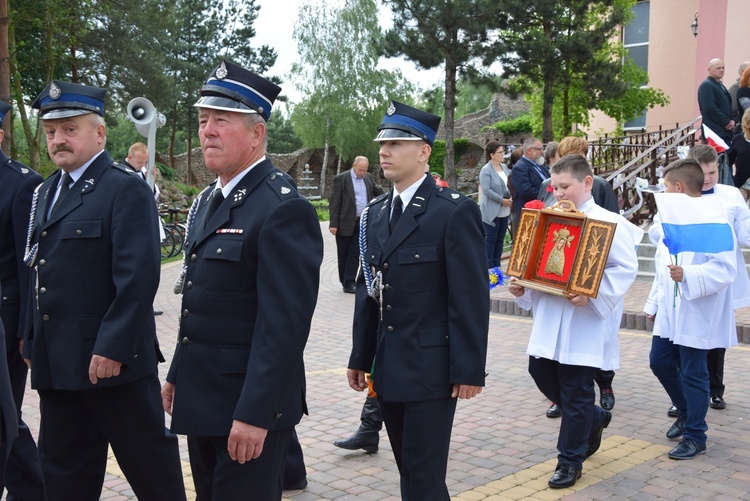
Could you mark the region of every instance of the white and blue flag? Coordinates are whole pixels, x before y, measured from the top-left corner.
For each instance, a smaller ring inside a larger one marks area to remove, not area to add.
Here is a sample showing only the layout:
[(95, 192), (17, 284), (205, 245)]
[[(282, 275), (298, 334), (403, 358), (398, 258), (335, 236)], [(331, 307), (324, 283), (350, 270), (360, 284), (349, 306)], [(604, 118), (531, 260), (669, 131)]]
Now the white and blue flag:
[(675, 255), (684, 252), (690, 252), (714, 254), (733, 250), (735, 244), (733, 230), (727, 220), (722, 204), (713, 197), (691, 197), (682, 193), (655, 193), (654, 197), (656, 202), (664, 236), (664, 243), (671, 254)]

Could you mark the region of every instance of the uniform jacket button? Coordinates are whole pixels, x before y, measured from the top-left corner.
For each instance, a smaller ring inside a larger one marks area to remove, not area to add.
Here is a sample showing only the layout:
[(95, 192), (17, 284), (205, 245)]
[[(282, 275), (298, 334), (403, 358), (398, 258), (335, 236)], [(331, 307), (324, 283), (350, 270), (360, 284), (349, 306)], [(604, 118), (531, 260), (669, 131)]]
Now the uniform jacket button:
[(188, 309), (185, 309), (183, 312), (183, 317), (188, 317), (190, 313)]
[(389, 268), (389, 264), (388, 263), (384, 263), (383, 265), (383, 269), (387, 269)]
[(76, 230), (76, 234), (79, 235), (81, 235), (83, 233), (81, 229), (77, 229), (79, 230)]
[(387, 332), (392, 333), (394, 330), (393, 326), (388, 326), (387, 328)]
[(191, 262), (195, 262), (197, 260), (197, 256), (196, 254), (192, 254), (190, 258)]
[(415, 254), (415, 259), (418, 260), (420, 259), (420, 255), (419, 254)]
[(220, 248), (219, 247), (216, 251), (216, 253), (217, 255), (222, 253), (222, 249)]
[(390, 311), (392, 310), (392, 306), (391, 305), (387, 305), (385, 309), (387, 310), (385, 311)]
[(189, 340), (187, 337), (183, 337), (182, 342), (183, 345), (188, 345), (190, 341)]
[(390, 284), (385, 284), (384, 288), (386, 291), (391, 289), (391, 288)]
[(187, 290), (188, 289), (190, 289), (194, 286), (193, 285), (192, 281), (188, 281), (186, 285)]
[(39, 290), (40, 294), (45, 294), (47, 290), (46, 291), (46, 287), (41, 287)]
[(40, 267), (41, 266), (44, 266), (46, 264), (46, 260), (45, 259), (41, 259), (39, 262)]
[(42, 319), (45, 321), (49, 321), (50, 318), (48, 314), (47, 316), (46, 314), (42, 316)]
[(47, 235), (47, 231), (44, 231), (39, 235), (43, 238), (45, 238)]

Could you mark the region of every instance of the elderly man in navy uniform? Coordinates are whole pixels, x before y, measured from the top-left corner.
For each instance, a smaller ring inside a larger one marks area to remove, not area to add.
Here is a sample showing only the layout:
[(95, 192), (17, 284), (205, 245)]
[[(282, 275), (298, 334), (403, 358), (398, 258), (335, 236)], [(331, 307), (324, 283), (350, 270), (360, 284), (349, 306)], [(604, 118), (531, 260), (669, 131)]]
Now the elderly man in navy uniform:
[[(10, 158), (0, 149), (0, 281), (3, 285), (2, 302), (0, 306), (0, 317), (5, 330), (5, 346), (10, 383), (17, 411), (18, 435), (10, 452), (4, 476), (0, 473), (0, 493), (7, 487), (9, 499), (44, 500), (44, 487), (36, 444), (28, 427), (21, 417), (21, 410), (26, 384), (28, 369), (21, 356), (19, 345), (23, 335), (23, 321), (26, 309), (29, 283), (29, 269), (23, 261), (29, 218), (29, 211), (34, 190), (43, 180), (41, 176), (25, 165)], [(0, 102), (0, 127), (11, 106), (4, 102)], [(0, 143), (4, 136), (4, 131), (0, 129)]]
[(160, 400), (157, 364), (162, 358), (158, 345), (152, 306), (159, 282), (160, 262), (156, 209), (147, 184), (115, 162), (105, 150), (104, 89), (52, 80), (31, 106), (39, 109), (49, 154), (58, 169), (40, 186), (32, 203), (32, 218), (25, 259), (31, 268), (35, 289), (30, 292), (32, 328), (26, 335), (23, 354), (31, 366), (31, 386), (39, 391), (41, 410), (39, 448), (48, 500), (98, 501), (103, 484), (109, 445), (138, 499), (172, 501), (185, 499), (177, 439), (167, 431)]
[(317, 299), (323, 245), (319, 222), (311, 204), (299, 195), (287, 176), (275, 168), (266, 156), (267, 121), (280, 88), (271, 82), (224, 59), (202, 86), (197, 104), (199, 135), (207, 168), (219, 177), (198, 196), (189, 215), (182, 293), (181, 321), (176, 352), (162, 392), (163, 406), (172, 416), (171, 431), (187, 435), (191, 467), (198, 501), (221, 500), (268, 500), (281, 499), (284, 462), (295, 426), (306, 411), (303, 356)]
[(394, 183), (394, 189), (371, 202), (362, 218), (363, 248), (361, 254), (363, 270), (358, 280), (354, 314), (353, 345), (347, 373), (350, 386), (359, 392), (367, 388), (365, 374), (373, 366), (374, 388), (378, 395), (388, 434), (401, 477), (401, 495), (404, 500), (450, 500), (445, 481), (452, 424), (458, 398), (469, 399), (479, 394), (484, 385), (489, 313), (488, 280), (482, 221), (478, 206), (474, 201), (450, 189), (437, 187), (432, 176), (425, 174), (440, 118), (392, 100), (374, 141), (380, 141), (380, 161), (385, 177)]

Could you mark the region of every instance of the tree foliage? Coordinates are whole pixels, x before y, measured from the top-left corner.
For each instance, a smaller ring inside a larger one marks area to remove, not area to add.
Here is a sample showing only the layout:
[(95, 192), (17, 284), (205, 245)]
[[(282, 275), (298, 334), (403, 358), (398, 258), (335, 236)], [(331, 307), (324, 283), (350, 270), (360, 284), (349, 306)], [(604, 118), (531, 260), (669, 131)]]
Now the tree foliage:
[[(11, 89), (15, 103), (29, 103), (52, 78), (108, 88), (105, 116), (110, 127), (116, 127), (124, 118), (123, 110), (132, 97), (143, 96), (151, 100), (157, 109), (167, 117), (167, 124), (157, 135), (157, 146), (164, 147), (162, 136), (168, 138), (169, 157), (190, 147), (196, 126), (193, 104), (202, 83), (221, 57), (226, 57), (261, 74), (274, 64), (277, 53), (269, 47), (254, 48), (249, 42), (255, 34), (253, 26), (258, 10), (254, 0), (142, 0), (138, 2), (120, 2), (116, 0), (25, 0), (12, 3), (9, 38)], [(38, 167), (40, 162), (41, 129), (27, 115), (24, 106), (17, 106), (32, 166)]]
[[(330, 145), (335, 147), (341, 159), (348, 161), (359, 155), (374, 156), (376, 148), (372, 140), (377, 125), (382, 118), (389, 98), (397, 99), (411, 92), (411, 86), (403, 81), (400, 73), (378, 69), (379, 54), (376, 46), (381, 35), (378, 23), (378, 11), (374, 0), (345, 0), (340, 4), (328, 2), (302, 5), (295, 23), (294, 36), (299, 48), (299, 61), (293, 65), (292, 78), (305, 97), (303, 101), (295, 106), (291, 118), (295, 131), (306, 147), (324, 147), (324, 166), (327, 165)], [(321, 189), (325, 188), (326, 169), (321, 169)]]
[(658, 96), (652, 92), (641, 93), (635, 98), (632, 93), (623, 100), (633, 88), (633, 74), (628, 67), (629, 75), (623, 76), (621, 44), (616, 40), (619, 28), (629, 21), (635, 0), (504, 0), (505, 15), (500, 19), (502, 41), (499, 57), (506, 74), (523, 77), (517, 81), (528, 89), (534, 90), (538, 108), (541, 100), (542, 139), (547, 142), (554, 138), (553, 118), (555, 106), (559, 107), (560, 130), (568, 132), (575, 121), (587, 121), (586, 110), (606, 106), (609, 111), (624, 115), (628, 107), (625, 103), (658, 104)]
[(504, 8), (504, 3), (494, 0), (384, 0), (390, 7), (393, 14), (393, 28), (387, 32), (383, 44), (384, 54), (392, 57), (402, 55), (426, 69), (443, 65), (445, 72), (445, 84), (443, 111), (446, 147), (445, 164), (445, 179), (451, 186), (457, 185), (453, 149), (454, 114), (456, 107), (456, 82), (460, 74), (477, 80), (482, 77), (481, 60), (493, 52), (494, 42), (491, 38), (491, 26)]

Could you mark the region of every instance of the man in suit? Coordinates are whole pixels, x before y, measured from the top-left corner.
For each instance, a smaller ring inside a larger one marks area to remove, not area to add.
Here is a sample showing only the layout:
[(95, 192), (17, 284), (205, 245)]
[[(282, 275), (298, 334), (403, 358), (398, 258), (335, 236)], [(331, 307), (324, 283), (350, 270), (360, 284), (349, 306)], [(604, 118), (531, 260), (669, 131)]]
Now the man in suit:
[(514, 227), (517, 227), (518, 221), (522, 208), (528, 201), (536, 199), (543, 181), (549, 177), (549, 173), (546, 167), (544, 167), (544, 149), (540, 140), (536, 138), (530, 138), (523, 142), (523, 156), (516, 162), (511, 171), (511, 183), (513, 187), (513, 219)]
[(725, 65), (721, 59), (716, 58), (709, 61), (708, 75), (698, 88), (697, 96), (703, 123), (721, 138), (729, 145), (732, 141), (735, 123), (731, 97), (728, 91), (721, 81), (725, 72)]
[(329, 203), (330, 220), (329, 225), (329, 230), (336, 238), (339, 279), (346, 293), (356, 293), (355, 279), (358, 265), (359, 248), (358, 240), (360, 216), (363, 209), (372, 198), (383, 193), (382, 189), (374, 184), (372, 176), (368, 172), (369, 160), (363, 156), (357, 156), (354, 161), (352, 168), (334, 177)]
[(172, 416), (172, 432), (187, 435), (190, 461), (198, 501), (241, 499), (267, 501), (281, 498), (285, 461), (295, 426), (306, 411), (303, 355), (317, 298), (323, 243), (319, 223), (312, 205), (298, 194), (293, 184), (266, 159), (267, 123), (273, 102), (281, 89), (275, 84), (230, 62), (222, 61), (201, 88), (198, 109), (199, 135), (207, 168), (219, 177), (198, 196), (189, 215), (181, 319), (176, 351), (162, 393), (163, 406)]
[[(5, 349), (5, 345), (0, 342), (0, 473), (6, 471), (8, 465), (8, 461), (10, 450), (18, 433), (19, 428), (16, 421), (13, 417), (17, 415), (8, 370)], [(6, 499), (10, 500), (15, 499), (27, 499), (23, 497), (14, 496), (9, 493)], [(0, 322), (0, 337), (5, 335), (3, 324), (4, 323)], [(39, 498), (29, 496), (29, 499), (44, 499), (44, 497)], [(25, 495), (25, 492), (19, 492), (18, 495)], [(2, 293), (2, 287), (0, 284), (0, 293)]]
[(353, 330), (353, 345), (347, 372), (349, 386), (360, 392), (368, 387), (364, 376), (373, 367), (374, 388), (378, 395), (388, 434), (401, 477), (401, 495), (404, 500), (449, 500), (449, 493), (445, 481), (452, 424), (458, 398), (471, 398), (480, 393), (485, 381), (489, 305), (485, 247), (480, 210), (475, 202), (451, 189), (437, 187), (432, 176), (424, 173), (441, 118), (391, 100), (375, 141), (380, 141), (380, 161), (386, 178), (395, 183), (392, 191), (375, 199), (362, 217), (362, 232), (366, 242), (362, 255), (363, 272), (358, 279)]
[[(10, 158), (0, 149), (0, 280), (3, 284), (2, 302), (0, 306), (0, 317), (5, 330), (5, 347), (10, 382), (17, 411), (18, 435), (10, 452), (4, 478), (0, 470), (0, 495), (4, 487), (8, 489), (8, 499), (44, 500), (44, 486), (36, 444), (26, 423), (22, 420), (21, 411), (26, 384), (28, 369), (21, 356), (19, 345), (23, 335), (23, 322), (25, 318), (29, 283), (29, 269), (23, 261), (32, 196), (35, 188), (43, 181), (42, 177), (24, 164)], [(11, 106), (4, 102), (0, 102), (0, 127)], [(0, 143), (4, 137), (4, 131), (0, 129)]]
[(163, 360), (158, 345), (152, 306), (159, 282), (160, 262), (156, 210), (149, 187), (105, 152), (104, 89), (52, 80), (31, 105), (39, 111), (50, 157), (59, 170), (44, 181), (32, 202), (32, 217), (25, 259), (32, 272), (35, 289), (29, 292), (31, 329), (25, 333), (24, 358), (29, 359), (32, 387), (39, 391), (41, 410), (39, 448), (48, 500), (99, 500), (104, 477), (109, 445), (138, 499), (171, 501), (185, 499), (177, 439), (167, 431), (160, 401), (157, 363)]

